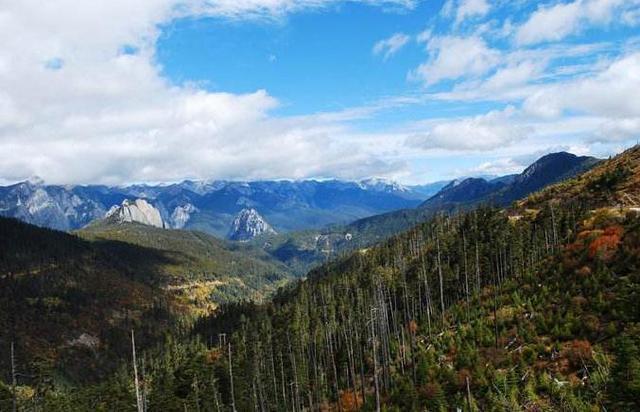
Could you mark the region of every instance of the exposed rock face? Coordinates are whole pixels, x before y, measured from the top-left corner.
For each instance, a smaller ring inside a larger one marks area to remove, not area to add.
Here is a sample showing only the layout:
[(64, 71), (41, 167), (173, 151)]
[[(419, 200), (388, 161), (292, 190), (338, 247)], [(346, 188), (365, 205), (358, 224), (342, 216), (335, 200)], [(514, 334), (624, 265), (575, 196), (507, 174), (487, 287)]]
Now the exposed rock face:
[(164, 228), (165, 224), (162, 219), (159, 210), (142, 198), (132, 201), (125, 199), (120, 206), (115, 205), (106, 214), (105, 218), (118, 223), (130, 222), (134, 222), (156, 227)]
[(276, 234), (276, 232), (262, 217), (254, 208), (246, 208), (241, 210), (232, 223), (228, 236), (229, 240), (247, 241), (265, 233), (272, 234)]
[(187, 223), (191, 218), (191, 214), (197, 211), (196, 207), (190, 203), (176, 207), (172, 213), (171, 216), (172, 227), (178, 229), (184, 228)]
[(145, 199), (160, 211), (161, 217), (167, 227), (187, 229), (195, 228), (222, 237), (227, 236), (232, 220), (240, 210), (254, 208), (272, 224), (282, 231), (301, 230), (345, 222), (379, 213), (414, 207), (426, 198), (393, 182), (379, 179), (371, 179), (361, 182), (326, 180), (233, 182), (229, 181), (186, 181), (181, 183), (152, 185), (140, 184), (125, 186), (79, 185), (64, 186), (43, 184), (41, 179), (32, 180), (0, 188), (0, 215), (19, 219), (36, 225), (65, 230), (80, 229), (95, 220), (103, 218), (112, 205), (120, 205), (124, 199)]
[(62, 230), (67, 230), (83, 226), (92, 220), (103, 216), (106, 210), (99, 202), (63, 187), (49, 186), (44, 186), (41, 181), (33, 179), (14, 185), (0, 188), (0, 215), (16, 218), (35, 225)]

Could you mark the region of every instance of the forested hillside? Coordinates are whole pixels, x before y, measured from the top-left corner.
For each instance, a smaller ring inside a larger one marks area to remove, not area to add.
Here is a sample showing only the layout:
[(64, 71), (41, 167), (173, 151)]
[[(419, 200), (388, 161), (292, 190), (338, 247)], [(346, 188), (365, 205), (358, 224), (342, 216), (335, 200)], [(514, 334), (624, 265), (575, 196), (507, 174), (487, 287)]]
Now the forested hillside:
[(300, 274), (261, 250), (248, 244), (227, 242), (202, 232), (182, 230), (167, 230), (139, 224), (112, 224), (101, 222), (88, 226), (77, 233), (80, 237), (90, 240), (124, 242), (157, 251), (171, 258), (171, 263), (158, 268), (167, 280), (167, 288), (193, 309), (196, 315), (209, 313), (220, 304), (243, 300), (261, 301), (285, 283)]
[(569, 179), (596, 166), (601, 161), (592, 157), (580, 157), (564, 152), (545, 155), (529, 166), (521, 173), (487, 181), (482, 178), (469, 178), (452, 181), (418, 207), (410, 209), (403, 209), (359, 219), (346, 225), (336, 225), (320, 230), (310, 230), (263, 237), (255, 240), (254, 244), (262, 248), (279, 260), (300, 271), (309, 270), (329, 259), (384, 241), (394, 235), (410, 229), (441, 212), (454, 213), (472, 209), (482, 205), (492, 205), (498, 207), (506, 207), (551, 184)]
[[(131, 328), (137, 329), (141, 345), (148, 346), (168, 329), (181, 330), (178, 319), (187, 309), (174, 301), (161, 286), (168, 280), (161, 277), (160, 267), (172, 263), (171, 258), (152, 250), (110, 241), (88, 242), (64, 233), (35, 227), (12, 219), (0, 218), (0, 348), (0, 375), (5, 382), (10, 382), (11, 360), (9, 348), (12, 342), (15, 348), (15, 366), (23, 381), (36, 386), (63, 382), (82, 383), (100, 381), (111, 374), (128, 352), (128, 335)], [(0, 404), (0, 410), (6, 410), (7, 404)]]
[[(153, 348), (168, 334), (179, 338), (197, 317), (211, 313), (220, 304), (251, 299), (261, 301), (292, 276), (288, 268), (262, 252), (239, 245), (231, 245), (203, 233), (160, 229), (138, 224), (96, 225), (83, 231), (80, 237), (37, 227), (11, 219), (0, 218), (0, 346), (5, 354), (13, 342), (15, 349), (15, 362), (23, 381), (33, 385), (59, 385), (64, 383), (97, 382), (112, 374), (129, 352), (131, 328), (137, 330), (139, 348)], [(11, 361), (10, 356), (1, 356), (0, 361), (0, 378), (6, 382)]]
[[(221, 307), (216, 316), (201, 318), (188, 339), (172, 338), (140, 356), (140, 400), (150, 410), (174, 411), (325, 410), (388, 410), (541, 411), (630, 410), (640, 409), (640, 312), (637, 302), (640, 295), (640, 218), (635, 208), (619, 204), (620, 192), (636, 197), (637, 161), (635, 147), (570, 183), (548, 189), (511, 210), (483, 208), (461, 214), (442, 214), (380, 245), (359, 251), (314, 270), (307, 279), (281, 290), (269, 304), (234, 304)], [(60, 387), (40, 389), (29, 395), (26, 388), (21, 392), (22, 405), (42, 405), (47, 410), (135, 410), (134, 370), (129, 362), (118, 373), (98, 386), (83, 386), (70, 391)], [(596, 196), (553, 196), (570, 192), (570, 184), (585, 184)], [(621, 163), (628, 172), (610, 184), (610, 173), (618, 177)]]

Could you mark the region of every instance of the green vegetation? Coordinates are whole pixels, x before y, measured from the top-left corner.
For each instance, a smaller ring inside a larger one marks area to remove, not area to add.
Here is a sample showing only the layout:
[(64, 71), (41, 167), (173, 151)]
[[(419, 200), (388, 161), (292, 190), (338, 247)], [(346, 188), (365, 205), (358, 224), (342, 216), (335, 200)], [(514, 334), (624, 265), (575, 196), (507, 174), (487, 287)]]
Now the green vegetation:
[(91, 240), (108, 240), (129, 243), (160, 252), (171, 259), (171, 263), (163, 265), (160, 269), (166, 279), (171, 290), (180, 292), (184, 302), (196, 308), (199, 313), (208, 313), (220, 304), (249, 299), (260, 301), (273, 292), (293, 277), (293, 271), (261, 249), (248, 244), (226, 242), (201, 232), (161, 229), (139, 224), (102, 224), (90, 225), (77, 233), (80, 237)]
[[(230, 303), (186, 326), (169, 329), (154, 345), (141, 345), (137, 366), (142, 403), (154, 411), (279, 411), (283, 410), (444, 411), (631, 411), (640, 409), (640, 232), (640, 217), (632, 203), (637, 193), (639, 149), (635, 148), (568, 183), (553, 186), (507, 210), (482, 207), (465, 213), (441, 214), (375, 247), (360, 249), (313, 270), (306, 279), (281, 288), (269, 302)], [(131, 357), (125, 350), (128, 336), (123, 336), (120, 368), (103, 378), (69, 387), (61, 383), (22, 377), (15, 391), (6, 371), (0, 389), (0, 401), (6, 405), (16, 393), (21, 410), (70, 411), (135, 411), (136, 398)], [(609, 191), (593, 183), (623, 163), (632, 172), (617, 176)], [(159, 326), (139, 320), (126, 325), (140, 332)], [(161, 254), (161, 267), (171, 267), (183, 257)], [(78, 248), (71, 257), (96, 244), (75, 239)], [(24, 257), (25, 261), (40, 259), (37, 243), (28, 247), (35, 255)], [(21, 348), (35, 334), (27, 333), (16, 341)], [(162, 238), (155, 247), (173, 250)], [(23, 352), (18, 363), (33, 362)], [(17, 332), (21, 322), (9, 322)], [(14, 254), (2, 262), (14, 262)], [(169, 278), (180, 272), (166, 271)], [(272, 245), (281, 249), (287, 242)]]
[[(148, 346), (163, 335), (164, 330), (171, 329), (178, 333), (186, 328), (176, 316), (185, 310), (175, 303), (161, 286), (165, 280), (160, 276), (159, 267), (173, 263), (171, 259), (155, 251), (111, 241), (88, 242), (65, 233), (39, 228), (10, 219), (0, 218), (0, 331), (0, 368), (2, 380), (9, 382), (10, 363), (9, 346), (14, 343), (18, 372), (36, 389), (59, 383), (97, 382), (104, 379), (114, 371), (129, 351), (127, 335), (132, 327), (138, 330), (141, 345)], [(0, 404), (1, 409), (7, 404)]]

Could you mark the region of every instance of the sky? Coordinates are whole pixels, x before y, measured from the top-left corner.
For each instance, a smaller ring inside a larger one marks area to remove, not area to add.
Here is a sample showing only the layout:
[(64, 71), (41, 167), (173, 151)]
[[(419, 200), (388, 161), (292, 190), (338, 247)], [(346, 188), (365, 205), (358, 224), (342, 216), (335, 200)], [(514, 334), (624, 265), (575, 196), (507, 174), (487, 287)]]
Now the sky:
[(52, 184), (111, 184), (174, 182), (186, 179), (229, 179), (233, 180), (384, 177), (410, 185), (470, 175), (499, 175), (516, 173), (545, 153), (561, 150), (607, 158), (640, 140), (640, 0), (361, 0), (88, 0), (0, 0), (0, 183), (7, 184), (38, 176)]

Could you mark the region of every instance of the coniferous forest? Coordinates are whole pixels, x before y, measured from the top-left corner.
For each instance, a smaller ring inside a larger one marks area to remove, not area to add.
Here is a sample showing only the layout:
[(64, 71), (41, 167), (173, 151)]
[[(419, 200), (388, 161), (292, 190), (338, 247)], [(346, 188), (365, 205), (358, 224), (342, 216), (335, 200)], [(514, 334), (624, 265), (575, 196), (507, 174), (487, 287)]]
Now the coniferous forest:
[[(280, 288), (269, 300), (228, 303), (209, 315), (184, 319), (169, 297), (153, 294), (153, 281), (142, 276), (163, 258), (139, 249), (121, 251), (68, 236), (62, 244), (54, 233), (14, 222), (16, 236), (27, 243), (4, 246), (14, 254), (3, 256), (3, 343), (11, 341), (11, 352), (3, 350), (0, 409), (27, 411), (438, 411), (631, 411), (640, 409), (640, 223), (638, 211), (617, 201), (637, 188), (639, 148), (634, 148), (582, 175), (524, 199), (505, 209), (483, 206), (467, 211), (436, 214), (425, 222), (378, 245), (360, 249), (318, 267), (301, 280)], [(50, 328), (66, 323), (51, 313), (69, 316), (60, 306), (75, 302), (79, 311), (85, 299), (102, 299), (104, 309), (116, 304), (124, 313), (121, 322), (104, 325), (106, 340), (100, 349), (79, 349), (63, 352), (72, 359), (47, 354), (37, 336), (50, 336), (43, 331), (29, 332), (39, 317)], [(108, 283), (120, 275), (146, 304), (133, 301)], [(17, 295), (29, 295), (29, 288), (42, 288), (60, 284), (48, 298), (32, 302)], [(91, 290), (81, 289), (78, 271), (94, 277)], [(44, 268), (56, 269), (38, 282), (26, 280)], [(119, 270), (118, 256), (127, 256), (127, 273)]]
[(640, 412), (640, 0), (0, 0), (0, 412)]

